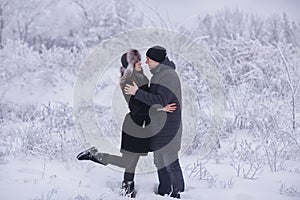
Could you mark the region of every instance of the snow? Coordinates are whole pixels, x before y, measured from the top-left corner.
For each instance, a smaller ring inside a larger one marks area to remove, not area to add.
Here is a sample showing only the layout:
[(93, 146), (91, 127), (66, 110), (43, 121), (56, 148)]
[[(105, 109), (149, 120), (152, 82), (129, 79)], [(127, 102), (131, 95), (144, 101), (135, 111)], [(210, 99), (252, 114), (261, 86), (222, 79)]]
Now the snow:
[[(75, 199), (80, 197), (87, 199), (129, 199), (129, 198), (118, 195), (122, 176), (122, 171), (88, 162), (79, 162), (75, 161), (69, 162), (62, 162), (45, 160), (32, 157), (34, 158), (20, 159), (8, 158), (0, 162), (0, 199), (6, 200), (21, 199)], [(197, 199), (202, 200), (217, 199), (240, 200), (259, 200), (263, 199), (282, 200), (295, 200), (300, 197), (291, 197), (280, 194), (279, 190), (282, 183), (299, 187), (300, 173), (295, 173), (286, 171), (275, 173), (265, 173), (256, 180), (249, 180), (241, 178), (234, 178), (234, 183), (232, 188), (224, 188), (224, 183), (234, 176), (234, 172), (228, 165), (211, 163), (206, 167), (210, 172), (218, 174), (218, 181), (214, 184), (210, 184), (206, 181), (202, 180), (198, 180), (188, 177), (186, 171), (184, 171), (186, 186), (186, 191), (181, 194), (182, 199)], [(165, 199), (169, 199), (169, 197), (163, 197), (155, 195), (153, 191), (157, 184), (157, 176), (155, 172), (144, 174), (137, 174), (135, 182), (138, 193), (136, 199), (144, 200)], [(181, 161), (183, 168), (187, 163), (191, 163), (196, 158), (192, 156), (185, 156)]]
[[(300, 199), (300, 135), (299, 128), (300, 104), (299, 13), (297, 9), (299, 3), (294, 0), (257, 3), (259, 1), (221, 1), (217, 4), (207, 0), (184, 3), (170, 1), (153, 1), (149, 3), (133, 0), (118, 2), (78, 0), (52, 1), (10, 1), (0, 1), (0, 6), (4, 13), (2, 17), (5, 26), (0, 31), (0, 98), (0, 200), (85, 200), (96, 199), (107, 200), (130, 199), (119, 195), (123, 173), (120, 168), (110, 166), (106, 167), (85, 161), (81, 163), (75, 159), (77, 153), (83, 149), (75, 123), (72, 106), (74, 87), (80, 65), (100, 42), (120, 32), (145, 27), (172, 28), (172, 23), (176, 24), (176, 30), (183, 33), (207, 49), (215, 62), (221, 75), (226, 97), (226, 110), (223, 129), (220, 135), (220, 149), (214, 149), (204, 159), (200, 154), (204, 139), (212, 124), (212, 98), (204, 78), (191, 64), (170, 52), (169, 57), (175, 61), (183, 89), (183, 139), (180, 160), (186, 184), (186, 191), (181, 194), (182, 199), (203, 200), (219, 199), (234, 200), (296, 200)], [(99, 79), (94, 95), (95, 109), (100, 111), (97, 117), (97, 122), (106, 139), (119, 151), (121, 126), (128, 108), (118, 85), (119, 75), (119, 58), (114, 59)], [(135, 180), (138, 193), (136, 199), (145, 200), (171, 199), (154, 194), (158, 181), (153, 162), (153, 155), (150, 153), (147, 159), (143, 157), (139, 163)], [(145, 62), (146, 47), (140, 50), (145, 74), (150, 78), (151, 74)], [(197, 108), (193, 107), (191, 102), (197, 102)], [(202, 60), (204, 67), (208, 61)], [(229, 8), (223, 9), (226, 4)]]

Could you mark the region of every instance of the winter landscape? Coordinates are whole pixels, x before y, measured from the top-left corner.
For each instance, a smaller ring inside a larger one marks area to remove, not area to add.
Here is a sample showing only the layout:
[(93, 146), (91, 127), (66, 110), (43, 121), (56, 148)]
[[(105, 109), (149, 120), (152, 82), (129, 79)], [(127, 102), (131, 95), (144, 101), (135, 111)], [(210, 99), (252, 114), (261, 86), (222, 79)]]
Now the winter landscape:
[[(83, 63), (102, 42), (112, 39), (116, 35), (123, 32), (146, 28), (154, 28), (175, 31), (184, 35), (203, 48), (220, 75), (220, 82), (224, 97), (224, 110), (221, 127), (218, 131), (216, 144), (212, 148), (204, 149), (209, 134), (215, 123), (213, 115), (214, 105), (212, 91), (204, 74), (185, 58), (168, 51), (170, 59), (174, 61), (183, 86), (183, 141), (180, 156), (180, 161), (187, 188), (181, 195), (181, 199), (206, 200), (216, 199), (237, 200), (295, 200), (300, 199), (300, 77), (300, 17), (293, 12), (300, 4), (297, 0), (277, 1), (265, 1), (256, 13), (254, 1), (248, 9), (231, 1), (228, 5), (223, 1), (213, 3), (209, 1), (194, 1), (186, 9), (199, 6), (199, 10), (186, 15), (186, 19), (175, 18), (176, 12), (181, 12), (179, 3), (175, 3), (172, 11), (172, 0), (163, 3), (131, 0), (110, 1), (66, 0), (60, 1), (54, 0), (0, 0), (0, 162), (0, 200), (101, 200), (130, 199), (119, 194), (122, 180), (123, 170), (113, 167), (106, 167), (89, 162), (77, 162), (76, 155), (94, 141), (83, 141), (74, 112), (74, 89)], [(94, 106), (97, 123), (106, 140), (114, 147), (115, 153), (119, 153), (121, 126), (123, 118), (128, 110), (118, 86), (120, 57), (115, 57), (99, 78), (94, 93)], [(151, 152), (147, 158), (143, 158), (139, 163), (136, 179), (137, 199), (145, 200), (164, 199), (172, 199), (171, 197), (155, 195), (154, 191), (158, 182)], [(147, 76), (151, 76), (145, 63), (145, 52), (147, 47), (140, 49), (144, 70)], [(208, 60), (200, 60), (200, 65), (206, 67)], [(106, 151), (103, 146), (98, 146), (102, 151)], [(196, 56), (198, 52), (189, 52)]]

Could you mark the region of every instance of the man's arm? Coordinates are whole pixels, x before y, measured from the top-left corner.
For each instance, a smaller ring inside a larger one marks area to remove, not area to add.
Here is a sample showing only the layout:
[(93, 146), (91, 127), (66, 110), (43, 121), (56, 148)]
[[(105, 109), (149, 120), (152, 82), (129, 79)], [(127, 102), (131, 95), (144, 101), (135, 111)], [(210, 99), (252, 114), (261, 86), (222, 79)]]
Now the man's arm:
[(126, 94), (133, 95), (135, 99), (136, 99), (150, 106), (157, 104), (158, 104), (164, 107), (165, 106), (170, 102), (174, 94), (169, 87), (167, 87), (165, 86), (172, 85), (172, 81), (168, 81), (168, 84), (166, 84), (166, 80), (172, 80), (170, 79), (164, 79), (164, 81), (162, 83), (158, 84), (152, 83), (152, 87), (158, 87), (155, 94), (148, 92), (144, 90), (139, 89), (135, 82), (133, 85), (131, 85), (127, 84), (124, 89), (125, 93)]
[(164, 107), (170, 102), (173, 96), (173, 92), (167, 88), (161, 85), (158, 85), (157, 92), (156, 94), (153, 94), (149, 92), (139, 89), (137, 91), (135, 95), (134, 94), (134, 98), (150, 106), (152, 106), (156, 104), (158, 104)]
[(169, 103), (175, 94), (175, 92), (180, 86), (177, 80), (178, 78), (175, 72), (175, 71), (164, 70), (160, 75), (162, 78), (157, 82), (153, 82), (151, 83), (151, 87), (158, 87), (155, 89), (155, 93), (146, 92), (146, 91), (139, 89), (135, 83), (133, 85), (126, 85), (124, 90), (126, 94), (133, 95), (135, 99), (136, 99), (150, 106), (152, 106), (156, 104), (158, 104), (164, 107)]

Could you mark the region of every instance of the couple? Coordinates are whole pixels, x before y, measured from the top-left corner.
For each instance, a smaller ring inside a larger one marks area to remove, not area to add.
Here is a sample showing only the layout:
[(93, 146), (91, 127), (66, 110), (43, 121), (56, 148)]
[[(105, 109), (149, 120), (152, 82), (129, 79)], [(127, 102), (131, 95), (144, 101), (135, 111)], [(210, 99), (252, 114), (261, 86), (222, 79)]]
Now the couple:
[(122, 183), (122, 188), (125, 194), (131, 197), (135, 197), (134, 186), (134, 181), (135, 169), (140, 156), (147, 155), (148, 152), (154, 152), (154, 163), (157, 169), (159, 184), (157, 194), (164, 196), (166, 194), (176, 198), (180, 198), (180, 192), (184, 192), (184, 181), (178, 157), (178, 151), (180, 150), (182, 129), (181, 122), (181, 87), (179, 78), (175, 70), (175, 64), (166, 57), (166, 49), (160, 46), (154, 46), (147, 50), (146, 55), (146, 61), (153, 76), (150, 81), (150, 87), (148, 78), (144, 74), (141, 65), (141, 56), (139, 52), (133, 49), (122, 55), (121, 60), (122, 66), (120, 72), (121, 73), (120, 84), (123, 94), (128, 104), (130, 111), (125, 117), (122, 128), (122, 133), (121, 150), (122, 156), (118, 156), (100, 152), (94, 147), (88, 149), (77, 155), (77, 160), (91, 160), (100, 164), (105, 165), (109, 164), (125, 168), (124, 179)]

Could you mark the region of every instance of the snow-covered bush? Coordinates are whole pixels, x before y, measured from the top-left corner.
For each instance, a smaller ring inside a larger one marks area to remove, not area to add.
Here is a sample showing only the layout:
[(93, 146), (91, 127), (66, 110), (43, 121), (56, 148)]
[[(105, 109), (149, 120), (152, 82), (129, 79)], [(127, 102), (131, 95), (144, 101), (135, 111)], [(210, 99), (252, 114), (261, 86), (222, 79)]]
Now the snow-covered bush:
[(204, 160), (198, 160), (192, 164), (187, 165), (184, 169), (184, 171), (187, 175), (189, 178), (201, 181), (205, 181), (208, 183), (208, 187), (211, 188), (231, 189), (233, 188), (235, 181), (232, 177), (228, 180), (222, 180), (217, 176), (219, 175), (212, 174), (208, 171), (205, 165), (210, 161), (206, 159)]
[(206, 168), (205, 165), (207, 162), (208, 164), (208, 160), (197, 160), (195, 163), (187, 165), (185, 168), (185, 173), (189, 174), (188, 175), (188, 177), (198, 180), (209, 180), (213, 178), (213, 177)]
[(52, 188), (51, 190), (47, 192), (47, 194), (42, 193), (41, 197), (34, 198), (33, 200), (51, 200), (55, 199), (55, 195), (58, 193), (58, 189), (56, 188)]
[(227, 180), (223, 180), (219, 179), (220, 178), (216, 175), (213, 175), (211, 179), (207, 180), (208, 184), (209, 184), (208, 187), (211, 188), (229, 189), (233, 189), (235, 181), (235, 180), (232, 176), (231, 178)]
[(230, 166), (232, 166), (236, 172), (237, 177), (241, 176), (241, 172), (243, 172), (243, 178), (248, 179), (255, 179), (262, 171), (262, 169), (265, 163), (264, 164), (265, 160), (263, 149), (261, 145), (257, 142), (248, 142), (247, 140), (243, 140), (239, 143), (236, 141), (234, 141), (233, 145), (229, 147), (227, 151), (230, 161)]
[(300, 190), (294, 186), (288, 186), (284, 183), (282, 183), (279, 190), (281, 192), (279, 193), (286, 196), (295, 197), (300, 197)]
[(83, 46), (92, 46), (117, 33), (142, 26), (144, 21), (143, 12), (137, 9), (131, 1), (126, 0), (113, 2), (109, 2), (102, 0), (92, 2), (85, 0), (80, 1), (78, 0), (52, 1), (51, 0), (37, 1), (33, 0), (23, 1), (18, 0), (14, 1), (5, 1), (0, 1), (1, 13), (0, 40), (0, 47), (8, 40), (20, 40), (29, 44), (37, 49), (43, 45), (48, 48), (52, 48), (56, 46), (64, 47), (68, 48), (74, 46), (82, 47)]
[[(39, 53), (27, 44), (20, 41), (7, 41), (4, 46), (0, 51), (1, 62), (0, 65), (0, 92), (1, 102), (10, 101), (21, 103), (35, 103), (39, 104), (46, 103), (50, 100), (57, 101), (56, 99), (53, 100), (54, 96), (60, 96), (59, 93), (69, 89), (74, 84), (79, 67), (89, 50), (88, 48), (84, 48), (79, 51), (74, 51), (73, 48), (69, 49), (64, 49), (60, 47), (54, 47), (51, 49), (41, 48)], [(61, 97), (57, 100), (66, 102), (70, 98), (64, 93), (65, 97)], [(30, 99), (30, 97), (35, 95), (39, 97)], [(27, 98), (21, 97), (24, 94)]]
[[(51, 159), (68, 160), (72, 159), (74, 157), (75, 151), (77, 152), (81, 146), (79, 144), (78, 137), (74, 136), (75, 130), (74, 123), (72, 117), (72, 111), (70, 107), (64, 104), (54, 103), (53, 104), (49, 103), (48, 105), (35, 106), (31, 105), (20, 107), (10, 104), (10, 112), (8, 115), (13, 116), (2, 123), (0, 136), (2, 142), (1, 146), (5, 149), (5, 154), (21, 157), (30, 155), (39, 156)], [(2, 108), (5, 108), (7, 104), (2, 104)]]

